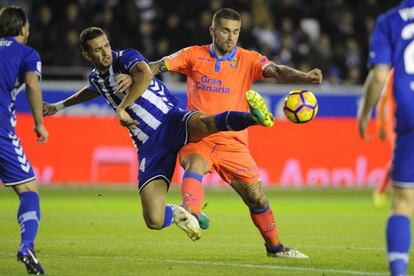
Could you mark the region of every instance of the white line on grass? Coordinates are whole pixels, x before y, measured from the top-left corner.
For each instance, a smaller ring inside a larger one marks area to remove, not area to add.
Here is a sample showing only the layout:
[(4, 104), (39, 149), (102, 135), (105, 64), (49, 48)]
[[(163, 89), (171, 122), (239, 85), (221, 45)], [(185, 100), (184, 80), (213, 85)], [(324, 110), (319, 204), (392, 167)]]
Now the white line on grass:
[[(271, 270), (299, 271), (306, 272), (334, 273), (338, 274), (355, 275), (389, 275), (389, 273), (383, 272), (370, 272), (354, 270), (332, 269), (322, 269), (309, 267), (291, 266), (270, 265), (264, 264), (261, 265), (257, 264), (243, 264), (233, 263), (215, 262), (203, 261), (191, 260), (169, 259), (147, 259), (131, 256), (86, 256), (88, 255), (80, 256), (74, 256), (52, 255), (43, 255), (44, 258), (62, 258), (69, 259), (67, 258), (86, 259), (125, 259), (148, 263), (149, 262), (165, 263), (198, 265), (209, 266), (237, 267), (244, 268), (266, 269)], [(0, 252), (0, 256), (16, 256), (13, 254)]]

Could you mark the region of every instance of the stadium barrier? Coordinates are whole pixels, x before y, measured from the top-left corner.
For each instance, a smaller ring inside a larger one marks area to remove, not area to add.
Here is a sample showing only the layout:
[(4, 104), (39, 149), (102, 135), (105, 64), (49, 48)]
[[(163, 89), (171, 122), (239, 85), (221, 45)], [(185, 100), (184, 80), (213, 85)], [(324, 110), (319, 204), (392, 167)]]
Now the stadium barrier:
[[(264, 185), (273, 186), (334, 186), (355, 187), (373, 185), (382, 180), (385, 174), (385, 168), (391, 157), (391, 145), (374, 137), (371, 142), (362, 141), (358, 136), (355, 116), (360, 87), (343, 88), (310, 87), (317, 96), (320, 107), (317, 118), (306, 124), (294, 124), (284, 120), (281, 111), (283, 96), (295, 87), (260, 85), (254, 88), (262, 92), (269, 105), (278, 115), (279, 119), (273, 128), (252, 127), (249, 131), (249, 141), (252, 154), (259, 166)], [(50, 134), (48, 144), (40, 145), (35, 142), (32, 119), (25, 98), (22, 92), (17, 98), (18, 112), (18, 120), (17, 131), (22, 140), (23, 146), (35, 170), (39, 182), (45, 184), (115, 185), (136, 185), (138, 170), (136, 152), (126, 130), (120, 125), (103, 99), (99, 99), (64, 110), (62, 114), (46, 118), (45, 122)], [(43, 87), (45, 101), (56, 102), (73, 93), (82, 84), (76, 83), (45, 83)], [(217, 174), (213, 173), (205, 176), (205, 185), (216, 186), (225, 185)], [(181, 102), (185, 102), (185, 85), (168, 85)], [(177, 166), (173, 184), (178, 184), (183, 171)], [(373, 136), (375, 132), (374, 121), (370, 123), (369, 131)]]

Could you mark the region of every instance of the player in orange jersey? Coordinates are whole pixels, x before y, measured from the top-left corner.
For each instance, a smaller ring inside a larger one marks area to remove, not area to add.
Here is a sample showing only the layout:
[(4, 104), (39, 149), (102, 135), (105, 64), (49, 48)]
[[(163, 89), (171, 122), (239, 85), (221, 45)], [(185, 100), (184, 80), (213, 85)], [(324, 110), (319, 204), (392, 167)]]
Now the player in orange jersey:
[[(224, 8), (214, 13), (210, 34), (212, 38), (212, 44), (201, 46), (191, 46), (155, 62), (149, 63), (154, 74), (170, 71), (180, 72), (187, 76), (187, 89), (188, 109), (211, 113), (229, 109), (243, 111), (248, 111), (248, 106), (244, 96), (251, 87), (254, 81), (265, 78), (271, 78), (283, 83), (306, 83), (319, 84), (322, 79), (322, 73), (318, 68), (306, 73), (269, 61), (266, 57), (254, 51), (250, 51), (236, 46), (239, 37), (241, 26), (240, 15), (232, 9)], [(214, 168), (219, 174), (241, 197), (250, 210), (251, 217), (264, 239), (268, 256), (292, 258), (307, 258), (307, 256), (296, 250), (283, 246), (279, 239), (273, 214), (269, 204), (262, 190), (258, 168), (249, 151), (246, 130), (238, 133), (231, 132), (213, 135), (198, 142), (187, 145), (180, 152), (180, 162), (185, 171), (181, 190), (184, 207), (190, 211), (199, 219), (200, 225), (205, 230), (208, 226), (208, 219), (201, 211), (201, 205), (204, 198), (202, 180), (203, 176)]]
[[(393, 91), (393, 82), (394, 70), (392, 69), (389, 73), (387, 78), (382, 97), (380, 99), (377, 105), (377, 125), (378, 135), (381, 140), (385, 140), (393, 147), (395, 140), (394, 123), (393, 116), (394, 108), (394, 104), (392, 95)], [(374, 205), (378, 208), (384, 208), (387, 203), (387, 197), (386, 193), (391, 184), (391, 162), (388, 162), (386, 169), (386, 175), (382, 182), (378, 184), (373, 194)]]

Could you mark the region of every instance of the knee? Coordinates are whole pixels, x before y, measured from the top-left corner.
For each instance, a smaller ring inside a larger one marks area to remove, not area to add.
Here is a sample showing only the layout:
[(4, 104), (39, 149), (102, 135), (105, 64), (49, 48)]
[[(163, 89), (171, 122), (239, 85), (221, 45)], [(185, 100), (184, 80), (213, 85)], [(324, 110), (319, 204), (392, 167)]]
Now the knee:
[(414, 209), (414, 189), (409, 189), (395, 188), (393, 193), (392, 210), (393, 214), (404, 215), (410, 217), (412, 216)]
[(202, 175), (203, 175), (209, 171), (207, 163), (202, 157), (196, 156), (190, 156), (185, 158), (181, 161), (181, 164), (184, 170), (187, 171), (198, 173)]
[(245, 200), (249, 208), (258, 209), (266, 208), (267, 206), (267, 200), (265, 196), (262, 191), (249, 191), (251, 192), (247, 193), (247, 197)]
[(144, 219), (147, 227), (152, 230), (161, 230), (163, 225), (163, 218), (161, 218), (153, 216), (144, 215)]
[(25, 192), (34, 192), (38, 193), (38, 190), (37, 185), (35, 181), (32, 181), (27, 183), (15, 186), (13, 186), (14, 191), (19, 195)]
[(411, 217), (413, 213), (413, 202), (409, 200), (403, 199), (399, 198), (401, 199), (394, 200), (392, 206), (392, 210), (393, 214), (398, 215), (403, 215), (409, 217)]

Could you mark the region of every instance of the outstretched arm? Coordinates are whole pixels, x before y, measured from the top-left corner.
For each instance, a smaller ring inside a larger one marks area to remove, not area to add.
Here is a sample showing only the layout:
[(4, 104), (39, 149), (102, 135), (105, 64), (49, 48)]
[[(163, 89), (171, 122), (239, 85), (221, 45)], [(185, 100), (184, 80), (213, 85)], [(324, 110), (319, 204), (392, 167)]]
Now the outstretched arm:
[(40, 85), (39, 80), (39, 76), (34, 72), (27, 72), (24, 77), (24, 79), (26, 86), (26, 93), (28, 100), (30, 106), (32, 111), (32, 115), (34, 120), (34, 128), (37, 138), (38, 143), (45, 143), (48, 137), (48, 133), (43, 123), (42, 106), (42, 97)]
[(366, 79), (363, 90), (363, 95), (359, 106), (358, 113), (358, 121), (359, 133), (362, 139), (368, 139), (365, 132), (371, 115), (372, 110), (374, 106), (377, 102), (381, 95), (389, 69), (389, 65), (377, 65), (371, 69)]
[(263, 72), (263, 76), (267, 78), (272, 78), (281, 83), (298, 83), (319, 84), (322, 82), (322, 73), (320, 69), (314, 69), (306, 73), (292, 68), (284, 65), (278, 65), (273, 63), (267, 66), (266, 66)]
[(148, 63), (152, 73), (155, 75), (162, 73), (169, 71), (168, 70), (167, 66), (164, 60), (162, 59), (160, 59), (160, 60)]
[(44, 102), (43, 105), (43, 114), (46, 115), (53, 115), (57, 113), (59, 111), (67, 107), (88, 101), (93, 99), (99, 96), (99, 95), (88, 90), (88, 86), (86, 86), (74, 94), (62, 101), (54, 104)]

